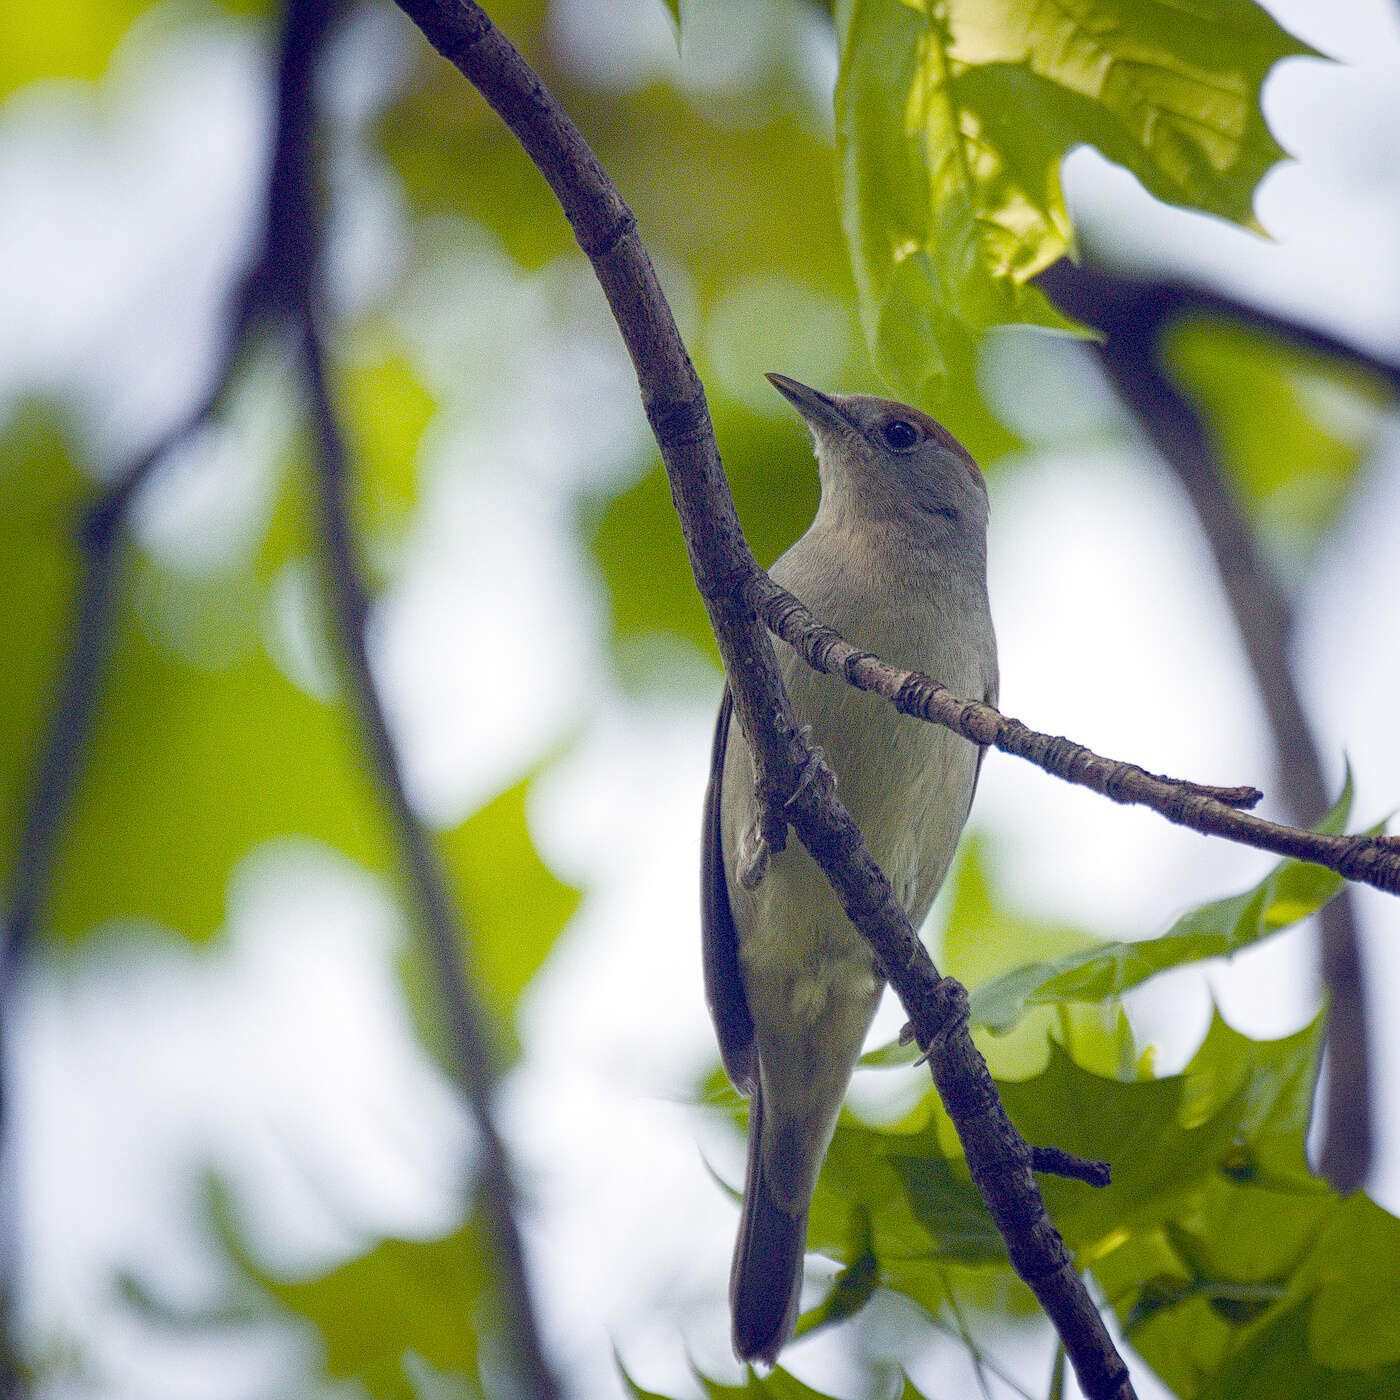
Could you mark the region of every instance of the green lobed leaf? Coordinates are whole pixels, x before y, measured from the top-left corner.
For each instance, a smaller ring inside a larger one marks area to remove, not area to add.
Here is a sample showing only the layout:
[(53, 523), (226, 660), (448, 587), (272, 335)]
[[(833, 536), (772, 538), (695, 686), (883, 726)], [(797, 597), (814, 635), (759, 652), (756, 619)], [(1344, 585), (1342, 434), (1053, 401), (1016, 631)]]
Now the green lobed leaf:
[[(1051, 1217), (1083, 1267), (1091, 1267), (1125, 1323), (1134, 1345), (1182, 1395), (1187, 1395), (1276, 1311), (1301, 1293), (1316, 1291), (1312, 1261), (1341, 1260), (1367, 1247), (1327, 1232), (1353, 1226), (1346, 1212), (1371, 1221), (1377, 1262), (1364, 1279), (1335, 1261), (1327, 1281), (1356, 1291), (1336, 1296), (1326, 1340), (1349, 1337), (1347, 1320), (1392, 1286), (1393, 1264), (1381, 1257), (1397, 1224), (1340, 1202), (1307, 1168), (1304, 1146), (1321, 1035), (1321, 1020), (1279, 1041), (1252, 1041), (1217, 1018), (1184, 1073), (1159, 1080), (1124, 1081), (1089, 1072), (1053, 1043), (1045, 1070), (1028, 1080), (999, 1085), (1008, 1111), (1027, 1140), (1110, 1162), (1114, 1180), (1105, 1190), (1047, 1175), (1040, 1182)], [(879, 1281), (936, 1311), (956, 1286), (962, 1301), (981, 1296), (1003, 1307), (1029, 1307), (1029, 1295), (1010, 1273), (1003, 1245), (967, 1172), (936, 1094), (928, 1092), (922, 1126), (875, 1129), (841, 1121), (813, 1202), (809, 1245), (851, 1265), (867, 1252), (875, 1257)], [(1365, 1352), (1371, 1360), (1392, 1343), (1383, 1326), (1382, 1341)]]
[(1073, 5), (1026, 5), (1017, 0), (845, 0), (835, 11), (841, 60), (836, 95), (837, 148), (843, 221), (872, 357), (893, 383), (909, 395), (932, 394), (975, 334), (996, 323), (1067, 324), (1027, 280), (1073, 248), (1073, 233), (1060, 186), (1060, 162), (1074, 147), (1087, 143), (1131, 171), (1159, 198), (1246, 223), (1259, 178), (1284, 154), (1265, 128), (1258, 102), (1259, 87), (1275, 61), (1310, 51), (1249, 0), (1079, 0)]
[[(1306, 1262), (1293, 1282), (1295, 1291), (1312, 1297), (1307, 1330), (1309, 1352), (1323, 1364), (1341, 1370), (1400, 1366), (1400, 1310), (1393, 1302), (1400, 1294), (1400, 1220), (1360, 1193), (1339, 1204), (1319, 1232)], [(1390, 1306), (1378, 1306), (1378, 1300), (1390, 1300)]]
[[(1229, 956), (1310, 916), (1336, 895), (1346, 883), (1343, 877), (1322, 866), (1286, 858), (1251, 889), (1184, 914), (1161, 937), (1135, 942), (1115, 941), (1018, 967), (971, 993), (972, 1021), (1002, 1035), (1012, 1029), (1030, 1007), (1070, 1002), (1094, 1002), (1116, 997), (1163, 971), (1193, 962)], [(1343, 829), (1350, 807), (1352, 788), (1349, 772), (1341, 798), (1315, 829), (1335, 833)]]
[[(737, 1385), (726, 1384), (705, 1375), (696, 1368), (692, 1373), (706, 1400), (834, 1400), (828, 1393), (814, 1389), (778, 1366), (763, 1375), (750, 1366), (743, 1382)], [(640, 1388), (619, 1364), (619, 1370), (633, 1400), (669, 1400), (665, 1395)], [(899, 1400), (925, 1400), (906, 1378)]]
[(1313, 1354), (1308, 1343), (1308, 1307), (1304, 1305), (1274, 1316), (1193, 1393), (1193, 1400), (1284, 1400), (1285, 1396), (1303, 1400), (1380, 1400), (1400, 1393), (1400, 1363), (1379, 1363), (1362, 1369), (1340, 1370), (1323, 1365)]

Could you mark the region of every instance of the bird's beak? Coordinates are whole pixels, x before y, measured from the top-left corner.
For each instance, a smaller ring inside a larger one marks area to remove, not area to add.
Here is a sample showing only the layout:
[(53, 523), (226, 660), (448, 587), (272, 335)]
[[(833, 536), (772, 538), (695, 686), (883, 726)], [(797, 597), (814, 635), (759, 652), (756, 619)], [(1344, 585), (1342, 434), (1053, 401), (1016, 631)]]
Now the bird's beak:
[(781, 374), (769, 372), (766, 376), (776, 389), (792, 403), (813, 429), (824, 428), (848, 432), (855, 426), (834, 400), (826, 394)]

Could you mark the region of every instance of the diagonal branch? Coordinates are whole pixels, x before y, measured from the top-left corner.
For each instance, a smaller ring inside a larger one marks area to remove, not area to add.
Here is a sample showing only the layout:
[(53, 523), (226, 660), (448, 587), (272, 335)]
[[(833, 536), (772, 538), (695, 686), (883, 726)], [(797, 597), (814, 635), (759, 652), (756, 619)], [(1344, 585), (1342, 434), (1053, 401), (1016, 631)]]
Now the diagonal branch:
[(496, 1256), (499, 1292), (507, 1314), (501, 1329), (514, 1353), (512, 1361), (524, 1395), (550, 1400), (562, 1393), (542, 1349), (517, 1216), (518, 1195), (508, 1154), (495, 1124), (497, 1068), (484, 1013), (472, 986), (460, 951), (465, 923), (453, 902), (440, 856), (408, 798), (400, 762), (371, 670), (366, 643), (369, 601), (350, 523), (348, 458), (326, 382), (322, 352), (307, 309), (303, 308), (299, 356), (315, 430), (317, 457), (315, 477), (327, 586), (350, 696), (380, 795), (388, 814), (413, 903), (445, 1006), (454, 1077), (472, 1112), (478, 1139), (475, 1191)]
[[(1294, 620), (1290, 600), (1258, 551), (1235, 492), (1227, 478), (1199, 413), (1162, 369), (1159, 350), (1164, 329), (1187, 315), (1225, 316), (1248, 327), (1357, 366), (1400, 391), (1400, 367), (1347, 346), (1324, 334), (1184, 283), (1134, 282), (1064, 261), (1041, 274), (1041, 285), (1055, 300), (1103, 334), (1095, 349), (1106, 373), (1188, 495), (1210, 549), (1272, 730), (1284, 799), (1297, 820), (1315, 820), (1329, 805), (1321, 758), (1289, 661)], [(1364, 976), (1352, 893), (1346, 888), (1320, 912), (1320, 966), (1328, 1001), (1325, 1135), (1320, 1166), (1333, 1185), (1345, 1195), (1362, 1185), (1372, 1157), (1371, 1082)]]
[(831, 775), (800, 733), (777, 670), (772, 644), (747, 595), (759, 571), (740, 530), (701, 388), (630, 212), (581, 135), (523, 59), (472, 0), (399, 0), (432, 44), (473, 83), (506, 122), (556, 194), (605, 292), (635, 367), (648, 417), (660, 447), (693, 567), (718, 641), (741, 724), (754, 752), (765, 792), (784, 795), (787, 818), (824, 872), (849, 916), (870, 943), (884, 973), (898, 993), (964, 1146), (968, 1165), (1005, 1240), (1012, 1264), (1038, 1296), (1064, 1341), (1086, 1393), (1094, 1400), (1125, 1400), (1134, 1394), (1129, 1376), (1060, 1236), (1049, 1219), (1033, 1175), (1032, 1150), (1012, 1125), (968, 1031), (966, 991), (938, 973), (837, 796)]
[(520, 1393), (551, 1400), (561, 1393), (541, 1342), (517, 1214), (519, 1201), (511, 1162), (495, 1122), (498, 1069), (486, 1021), (461, 954), (465, 925), (433, 841), (409, 801), (398, 754), (372, 672), (367, 647), (369, 599), (351, 523), (349, 457), (330, 394), (316, 321), (322, 229), (312, 188), (314, 121), (312, 81), (318, 44), (298, 31), (320, 35), (339, 10), (335, 0), (290, 0), (282, 65), (282, 90), (297, 94), (282, 125), (286, 138), (277, 142), (269, 182), (269, 239), (279, 243), (279, 255), (264, 262), (267, 293), (289, 323), (315, 434), (315, 486), (327, 588), (347, 685), (372, 775), (390, 824), (412, 904), (444, 1005), (454, 1078), (472, 1116), (478, 1139), (473, 1186), (497, 1266), (498, 1295), (504, 1316), (498, 1321)]

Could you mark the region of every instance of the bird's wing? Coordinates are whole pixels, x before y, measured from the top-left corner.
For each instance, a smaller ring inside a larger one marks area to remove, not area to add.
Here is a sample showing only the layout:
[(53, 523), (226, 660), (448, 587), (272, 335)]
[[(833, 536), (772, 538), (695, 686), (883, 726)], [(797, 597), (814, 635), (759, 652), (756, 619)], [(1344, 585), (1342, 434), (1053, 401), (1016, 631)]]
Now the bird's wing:
[(729, 897), (721, 827), (722, 788), (733, 701), (727, 686), (722, 697), (713, 741), (710, 773), (705, 796), (702, 837), (701, 887), (702, 950), (705, 993), (719, 1043), (722, 1062), (731, 1081), (742, 1092), (751, 1094), (756, 1076), (754, 1027), (743, 983), (738, 952), (738, 938)]

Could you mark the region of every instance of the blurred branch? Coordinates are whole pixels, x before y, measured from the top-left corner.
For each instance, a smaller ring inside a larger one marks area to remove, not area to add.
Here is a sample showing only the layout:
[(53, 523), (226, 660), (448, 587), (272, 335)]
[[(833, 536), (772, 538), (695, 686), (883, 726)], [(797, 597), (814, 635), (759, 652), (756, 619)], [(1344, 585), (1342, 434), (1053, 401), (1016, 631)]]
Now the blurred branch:
[(315, 485), (328, 592), (347, 685), (372, 773), (398, 849), (416, 918), (433, 966), (446, 1017), (454, 1078), (472, 1116), (478, 1138), (473, 1189), (494, 1251), (502, 1316), (498, 1319), (519, 1391), (538, 1400), (552, 1400), (561, 1393), (540, 1339), (517, 1214), (518, 1194), (509, 1157), (495, 1124), (497, 1068), (484, 1017), (461, 954), (466, 923), (454, 904), (446, 874), (431, 838), (408, 799), (399, 758), (373, 675), (367, 649), (369, 601), (351, 525), (349, 457), (331, 398), (316, 323), (321, 225), (312, 188), (314, 115), (311, 81), (321, 36), (340, 8), (333, 0), (289, 0), (279, 91), (292, 97), (284, 107), (269, 182), (269, 239), (278, 242), (279, 256), (263, 260), (269, 302), (282, 310), (292, 332), (315, 434)]
[(1374, 354), (1322, 330), (1210, 289), (1171, 279), (1129, 279), (1082, 267), (1067, 259), (1061, 259), (1036, 276), (1033, 281), (1065, 314), (1114, 337), (1139, 338), (1154, 344), (1164, 328), (1188, 316), (1212, 317), (1227, 320), (1264, 335), (1280, 338), (1306, 350), (1361, 369), (1400, 393), (1400, 363)]
[(379, 791), (390, 820), (446, 1013), (455, 1079), (471, 1110), (477, 1132), (476, 1194), (496, 1256), (499, 1292), (506, 1314), (502, 1329), (509, 1342), (522, 1395), (548, 1400), (561, 1394), (541, 1345), (517, 1217), (518, 1196), (509, 1158), (495, 1124), (495, 1090), (498, 1074), (482, 1011), (461, 956), (465, 922), (455, 908), (439, 855), (407, 796), (401, 766), (372, 673), (366, 645), (369, 601), (351, 530), (347, 454), (327, 386), (321, 350), (307, 306), (301, 330), (300, 356), (317, 442), (316, 480), (327, 584), (351, 698)]
[[(4, 1049), (9, 1005), (48, 895), (110, 657), (127, 520), (135, 495), (164, 460), (218, 412), (250, 336), (267, 324), (290, 323), (305, 379), (319, 448), (319, 496), (330, 589), (346, 655), (350, 687), (443, 995), (453, 1042), (457, 1083), (476, 1123), (479, 1147), (475, 1189), (497, 1256), (506, 1335), (523, 1394), (550, 1400), (560, 1393), (540, 1345), (515, 1213), (517, 1198), (510, 1165), (493, 1119), (494, 1064), (459, 953), (462, 928), (429, 837), (408, 804), (398, 762), (370, 674), (364, 639), (366, 597), (348, 525), (346, 456), (328, 395), (312, 314), (320, 233), (311, 175), (315, 119), (313, 79), (323, 44), (342, 7), (336, 0), (288, 0), (279, 48), (275, 119), (259, 254), (231, 295), (211, 387), (180, 424), (151, 446), (85, 513), (80, 529), (83, 557), (68, 653), (23, 816), (0, 946), (0, 1049)], [(20, 1394), (24, 1383), (11, 1327), (16, 1255), (13, 1225), (7, 1218), (0, 1262), (0, 1398)], [(0, 1146), (6, 1142), (5, 1066), (0, 1065)], [(13, 1211), (13, 1187), (5, 1203)]]
[(1131, 1381), (1063, 1241), (1048, 1218), (1033, 1173), (1032, 1150), (1011, 1123), (967, 1027), (967, 992), (953, 980), (941, 978), (836, 794), (831, 774), (798, 729), (777, 670), (771, 640), (748, 600), (749, 582), (761, 575), (740, 529), (701, 386), (629, 210), (585, 141), (538, 77), (471, 0), (399, 0), (436, 49), (473, 83), (507, 124), (555, 192), (581, 247), (592, 263), (634, 363), (645, 408), (662, 454), (696, 578), (716, 634), (741, 724), (755, 754), (764, 792), (782, 796), (784, 815), (831, 882), (847, 914), (870, 943), (885, 975), (900, 997), (967, 1154), (969, 1168), (1006, 1243), (1011, 1262), (1040, 1300), (1064, 1340), (1086, 1394), (1094, 1400), (1125, 1400), (1134, 1394)]
[[(81, 554), (67, 648), (18, 826), (15, 855), (0, 928), (0, 1169), (15, 1167), (10, 1121), (10, 1016), (26, 961), (51, 890), (65, 825), (69, 817), (108, 670), (118, 606), (127, 516), (138, 493), (159, 466), (215, 417), (228, 391), (252, 320), (255, 303), (250, 275), (231, 299), (221, 332), (222, 343), (205, 393), (180, 421), (146, 449), (82, 513), (74, 528)], [(18, 1187), (10, 1181), (0, 1193), (0, 1396), (5, 1400), (26, 1392), (12, 1324), (20, 1247), (14, 1222)]]
[[(1039, 278), (1042, 288), (1065, 310), (1101, 332), (1095, 348), (1105, 372), (1187, 494), (1209, 546), (1271, 727), (1285, 801), (1297, 821), (1316, 820), (1330, 803), (1318, 748), (1290, 665), (1294, 619), (1290, 600), (1258, 552), (1247, 520), (1199, 413), (1161, 369), (1160, 343), (1163, 330), (1188, 315), (1226, 316), (1254, 330), (1359, 367), (1400, 390), (1400, 368), (1309, 328), (1184, 283), (1134, 282), (1063, 260)], [(1321, 911), (1320, 967), (1328, 998), (1326, 1125), (1320, 1168), (1338, 1191), (1347, 1195), (1362, 1185), (1372, 1158), (1371, 1083), (1364, 977), (1352, 894), (1346, 888)]]

